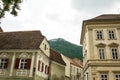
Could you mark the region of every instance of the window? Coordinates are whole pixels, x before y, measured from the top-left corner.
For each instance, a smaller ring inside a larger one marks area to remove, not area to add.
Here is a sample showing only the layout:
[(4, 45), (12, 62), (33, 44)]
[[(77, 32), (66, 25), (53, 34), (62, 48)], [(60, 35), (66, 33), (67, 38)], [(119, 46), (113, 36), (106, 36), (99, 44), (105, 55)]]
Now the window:
[(115, 39), (115, 31), (114, 30), (110, 30), (108, 31), (109, 37), (109, 39)]
[(49, 68), (46, 64), (45, 67), (45, 74), (49, 74)]
[(100, 80), (108, 80), (108, 74), (106, 73), (101, 73), (100, 76)]
[(27, 64), (27, 59), (23, 59), (25, 58), (21, 59), (20, 60), (19, 69), (25, 69)]
[(102, 30), (98, 30), (97, 32), (96, 30), (96, 35), (97, 39), (103, 39), (103, 31)]
[(120, 80), (120, 73), (116, 73), (115, 76), (115, 80)]
[(105, 52), (104, 48), (99, 48), (98, 50), (100, 60), (101, 59), (105, 59)]
[(44, 48), (46, 51), (47, 48), (46, 43)]
[(2, 58), (4, 59), (0, 59), (0, 69), (4, 69), (7, 68), (8, 63), (8, 59)]
[(114, 59), (118, 59), (118, 49), (116, 48), (111, 48), (112, 58)]
[(38, 71), (39, 71), (43, 72), (44, 68), (44, 63), (39, 60), (38, 63)]
[(21, 58), (16, 58), (15, 63), (15, 67), (14, 65), (15, 69), (30, 69), (31, 63), (31, 59)]

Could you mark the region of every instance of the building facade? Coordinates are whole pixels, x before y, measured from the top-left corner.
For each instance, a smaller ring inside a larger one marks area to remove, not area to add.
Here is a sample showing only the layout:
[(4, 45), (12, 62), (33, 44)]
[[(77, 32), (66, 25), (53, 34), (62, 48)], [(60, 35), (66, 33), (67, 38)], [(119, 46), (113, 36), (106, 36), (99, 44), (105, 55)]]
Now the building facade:
[(40, 31), (19, 31), (17, 32), (1, 32), (0, 35), (0, 80), (48, 80), (49, 76), (48, 72), (49, 68), (49, 61), (50, 51), (49, 49), (50, 47), (46, 38), (42, 35)]
[(83, 22), (82, 29), (81, 39), (80, 43), (83, 45), (83, 54), (84, 60), (83, 58), (83, 63), (84, 71), (83, 69), (84, 76), (84, 80), (119, 80), (120, 78), (120, 15), (118, 14), (104, 14), (106, 15), (101, 15), (94, 18), (88, 20), (84, 20)]
[(56, 51), (52, 49), (50, 49), (50, 60), (51, 58), (50, 65), (50, 80), (65, 80), (65, 67), (66, 65), (61, 56), (61, 54)]
[(83, 69), (81, 60), (80, 60), (76, 58), (75, 58), (73, 59), (72, 60), (70, 66), (70, 80), (83, 80)]
[(65, 80), (83, 80), (83, 70), (82, 63), (79, 59), (75, 58), (77, 59), (72, 59), (68, 57), (63, 55), (64, 54), (61, 54), (63, 59), (66, 64), (65, 71)]

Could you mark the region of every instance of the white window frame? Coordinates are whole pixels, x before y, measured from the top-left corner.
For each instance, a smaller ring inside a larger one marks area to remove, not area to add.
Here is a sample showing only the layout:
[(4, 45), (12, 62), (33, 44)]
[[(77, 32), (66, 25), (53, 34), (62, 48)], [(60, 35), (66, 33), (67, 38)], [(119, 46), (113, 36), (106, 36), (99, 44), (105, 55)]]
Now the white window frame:
[(96, 39), (100, 40), (103, 39), (103, 30), (96, 30)]
[(0, 69), (4, 69), (5, 67), (6, 62), (7, 64), (6, 58), (2, 58), (1, 60), (0, 58)]
[(27, 59), (25, 58), (21, 58), (20, 61), (19, 65), (19, 69), (27, 69), (25, 67), (27, 64)]
[(120, 80), (120, 73), (114, 73), (114, 76), (115, 80)]
[(99, 59), (104, 60), (105, 58), (105, 48), (98, 48), (98, 51)]
[(109, 39), (116, 39), (116, 37), (115, 30), (113, 29), (109, 30), (108, 31), (108, 35)]
[(111, 53), (112, 59), (118, 59), (119, 58), (118, 53), (118, 48), (116, 47), (111, 47)]
[(109, 77), (108, 74), (109, 73), (100, 73), (100, 80), (109, 80), (108, 77)]

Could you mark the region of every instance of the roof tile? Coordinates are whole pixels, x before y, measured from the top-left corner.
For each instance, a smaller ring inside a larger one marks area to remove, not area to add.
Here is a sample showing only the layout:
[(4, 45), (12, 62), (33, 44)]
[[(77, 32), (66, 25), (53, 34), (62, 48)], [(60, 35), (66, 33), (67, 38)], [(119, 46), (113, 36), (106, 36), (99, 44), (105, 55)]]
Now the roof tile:
[(41, 33), (40, 31), (18, 31), (16, 32), (4, 32), (0, 33), (0, 49), (38, 49), (40, 45), (40, 44), (42, 41), (44, 37)]
[(57, 52), (52, 49), (50, 49), (50, 56), (51, 60), (52, 60), (59, 63), (63, 65), (66, 65), (61, 56), (60, 53)]

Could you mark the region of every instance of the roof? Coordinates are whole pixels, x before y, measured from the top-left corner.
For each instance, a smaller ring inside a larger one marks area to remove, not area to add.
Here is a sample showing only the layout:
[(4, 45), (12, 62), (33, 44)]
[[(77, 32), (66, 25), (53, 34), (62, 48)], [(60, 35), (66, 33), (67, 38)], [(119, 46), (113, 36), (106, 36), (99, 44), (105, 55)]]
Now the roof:
[(83, 68), (83, 64), (82, 61), (76, 58), (72, 59), (72, 60), (71, 64), (75, 65), (79, 67)]
[(88, 20), (84, 20), (87, 21), (92, 21), (105, 20), (120, 20), (120, 14), (104, 14), (99, 16), (98, 16)]
[(41, 43), (44, 38), (44, 37), (41, 33), (40, 31), (18, 31), (16, 32), (4, 32), (0, 33), (0, 49), (39, 49), (39, 47)]
[(83, 64), (82, 61), (77, 58), (74, 58), (72, 59), (66, 56), (65, 56), (67, 60), (69, 60), (71, 64), (72, 64), (81, 68), (83, 68)]
[(57, 52), (52, 49), (50, 49), (50, 59), (54, 61), (63, 65), (67, 65), (66, 64), (63, 60), (61, 54)]

